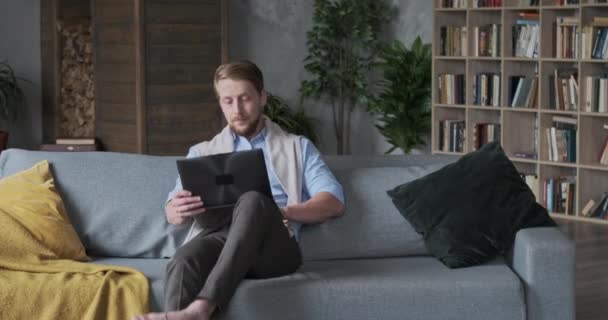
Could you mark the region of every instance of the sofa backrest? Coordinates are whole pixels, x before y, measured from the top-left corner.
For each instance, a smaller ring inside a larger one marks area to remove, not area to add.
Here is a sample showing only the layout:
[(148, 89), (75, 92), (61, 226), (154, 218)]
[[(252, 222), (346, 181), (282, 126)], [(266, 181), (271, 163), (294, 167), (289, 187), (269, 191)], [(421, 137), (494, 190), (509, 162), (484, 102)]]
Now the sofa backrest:
[(455, 160), (455, 157), (427, 156), (406, 156), (338, 157), (326, 157), (326, 161), (344, 188), (346, 207), (345, 216), (317, 225), (308, 225), (303, 227), (300, 242), (304, 260), (317, 260), (349, 258), (371, 258), (416, 255), (429, 255), (422, 238), (396, 209), (386, 191), (406, 182), (419, 178), (438, 169)]
[[(64, 200), (69, 215), (89, 255), (121, 257), (170, 257), (185, 238), (188, 228), (173, 226), (167, 223), (163, 210), (167, 194), (173, 189), (177, 175), (175, 160), (179, 158), (104, 152), (59, 153), (10, 149), (0, 153), (0, 176), (7, 176), (28, 168), (42, 160), (49, 160), (56, 182), (57, 188)], [(344, 188), (347, 205), (346, 214), (342, 217), (322, 224), (305, 226), (302, 230), (301, 243), (304, 260), (398, 256), (427, 254), (422, 239), (396, 210), (386, 192), (397, 185), (425, 175), (451, 162), (454, 158), (428, 155), (400, 157), (326, 157), (326, 161)]]
[(63, 199), (70, 218), (89, 255), (123, 257), (155, 257), (172, 256), (177, 246), (182, 243), (188, 228), (177, 228), (167, 223), (163, 208), (168, 192), (174, 187), (177, 174), (175, 158), (106, 152), (77, 152), (71, 153), (31, 151), (9, 149), (0, 154), (0, 176), (6, 176), (27, 168), (44, 159), (49, 160), (55, 179), (56, 186)]

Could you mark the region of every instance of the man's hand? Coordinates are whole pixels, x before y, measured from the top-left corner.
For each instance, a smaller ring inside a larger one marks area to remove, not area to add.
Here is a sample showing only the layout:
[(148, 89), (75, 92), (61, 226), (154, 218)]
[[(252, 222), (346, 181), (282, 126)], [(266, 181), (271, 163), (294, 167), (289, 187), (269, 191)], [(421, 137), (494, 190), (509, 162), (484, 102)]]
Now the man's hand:
[(168, 222), (175, 225), (181, 225), (189, 221), (194, 216), (205, 212), (207, 210), (203, 207), (203, 203), (199, 196), (192, 196), (191, 191), (183, 190), (175, 193), (171, 200), (166, 204), (165, 210)]

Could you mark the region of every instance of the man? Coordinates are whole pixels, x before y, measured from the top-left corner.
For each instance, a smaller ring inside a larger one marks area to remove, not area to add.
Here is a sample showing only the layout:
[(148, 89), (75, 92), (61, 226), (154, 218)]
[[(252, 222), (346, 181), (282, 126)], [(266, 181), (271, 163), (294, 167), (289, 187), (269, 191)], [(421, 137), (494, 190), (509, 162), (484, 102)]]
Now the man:
[(294, 273), (301, 264), (301, 256), (298, 244), (299, 231), (301, 223), (317, 223), (343, 215), (344, 209), (344, 198), (342, 188), (321, 158), (318, 151), (308, 139), (287, 133), (262, 114), (267, 100), (262, 73), (256, 65), (248, 61), (240, 61), (219, 66), (214, 76), (214, 89), (228, 126), (211, 140), (193, 146), (186, 157), (192, 157), (258, 148), (263, 149), (273, 200), (257, 192), (249, 192), (240, 197), (232, 212), (206, 211), (203, 198), (192, 196), (190, 192), (182, 189), (179, 177), (175, 189), (171, 192), (165, 209), (168, 222), (177, 225), (192, 224), (186, 243), (179, 248), (167, 268), (165, 290), (165, 313), (147, 314), (136, 319), (209, 319), (215, 310), (225, 308), (243, 278), (269, 278)]

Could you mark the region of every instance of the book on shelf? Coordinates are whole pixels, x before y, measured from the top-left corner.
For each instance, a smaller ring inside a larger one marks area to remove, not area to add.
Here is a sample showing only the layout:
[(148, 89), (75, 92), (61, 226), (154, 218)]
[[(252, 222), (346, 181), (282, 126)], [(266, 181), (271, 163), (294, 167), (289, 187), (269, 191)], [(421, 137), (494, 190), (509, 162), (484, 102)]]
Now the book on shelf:
[(576, 163), (576, 146), (577, 124), (577, 119), (563, 116), (553, 116), (553, 126), (544, 130), (547, 137), (547, 141), (549, 161)]
[(582, 28), (581, 37), (581, 54), (584, 59), (608, 59), (608, 43), (607, 39), (608, 33), (608, 17), (592, 17), (592, 19), (590, 23)]
[(473, 28), (474, 52), (475, 57), (499, 57), (501, 48), (501, 37), (500, 32), (501, 28), (501, 24), (485, 24), (487, 25), (476, 26)]
[(439, 54), (442, 56), (468, 56), (467, 43), (467, 26), (441, 26), (440, 29), (440, 47), (439, 45), (440, 50)]
[(492, 73), (479, 73), (474, 76), (473, 83), (473, 104), (483, 106), (493, 106), (498, 107), (500, 104), (500, 74)]
[(474, 150), (478, 150), (484, 145), (490, 142), (497, 141), (501, 142), (501, 127), (500, 123), (476, 123), (473, 127), (473, 146)]
[(439, 103), (444, 104), (465, 104), (466, 99), (465, 98), (465, 74), (440, 74), (438, 77), (438, 93)]
[(439, 0), (439, 7), (442, 8), (467, 8), (467, 1), (469, 0)]
[(595, 201), (593, 199), (589, 199), (589, 200), (585, 205), (581, 211), (581, 215), (585, 217), (590, 217), (592, 212), (591, 210), (594, 206), (595, 205)]
[(512, 76), (508, 79), (510, 79), (509, 96), (509, 106), (514, 107), (535, 108), (537, 104), (538, 96), (538, 77), (527, 77), (519, 75), (520, 76)]
[(523, 57), (534, 58), (538, 57), (539, 47), (538, 49), (540, 35), (539, 18), (538, 12), (529, 12), (525, 11), (519, 13), (515, 25), (512, 26), (512, 55), (515, 57)]
[(473, 7), (475, 8), (494, 7), (501, 7), (502, 5), (502, 0), (473, 0)]
[(585, 207), (589, 206), (589, 203), (593, 203), (589, 209), (585, 212), (582, 212), (583, 216), (594, 218), (598, 218), (600, 219), (607, 220), (608, 216), (608, 192), (604, 192), (597, 200), (593, 199), (589, 200)]
[(538, 6), (539, 4), (539, 0), (519, 0), (518, 5), (518, 6), (522, 7), (527, 6)]
[(578, 108), (578, 71), (575, 69), (569, 68), (567, 69), (555, 69), (552, 75), (548, 76), (549, 82), (549, 108), (555, 110), (576, 111)]
[(555, 35), (554, 39), (556, 40), (555, 45), (555, 57), (563, 59), (578, 59), (579, 35), (579, 22), (578, 17), (572, 16), (560, 16), (556, 18)]
[(554, 5), (562, 6), (565, 5), (574, 5), (579, 3), (579, 0), (554, 0)]
[(585, 91), (584, 112), (599, 112), (604, 113), (608, 112), (608, 73), (603, 73), (602, 75), (594, 76), (587, 76), (585, 79)]
[(557, 176), (548, 178), (543, 181), (543, 204), (549, 212), (567, 214), (565, 215), (570, 215), (574, 213), (575, 195), (576, 185), (574, 176)]
[(443, 120), (439, 121), (438, 144), (438, 150), (445, 152), (464, 152), (465, 133), (465, 120)]
[(600, 151), (599, 158), (599, 163), (602, 165), (608, 165), (608, 135), (604, 140)]
[(535, 174), (520, 173), (520, 175), (530, 189), (534, 195), (537, 202), (538, 202), (542, 199), (539, 196), (539, 185), (538, 176)]
[(55, 142), (56, 144), (73, 145), (91, 145), (96, 144), (96, 139), (94, 138), (57, 138)]
[(537, 158), (537, 153), (534, 151), (515, 151), (513, 154), (514, 157), (525, 159), (536, 160)]

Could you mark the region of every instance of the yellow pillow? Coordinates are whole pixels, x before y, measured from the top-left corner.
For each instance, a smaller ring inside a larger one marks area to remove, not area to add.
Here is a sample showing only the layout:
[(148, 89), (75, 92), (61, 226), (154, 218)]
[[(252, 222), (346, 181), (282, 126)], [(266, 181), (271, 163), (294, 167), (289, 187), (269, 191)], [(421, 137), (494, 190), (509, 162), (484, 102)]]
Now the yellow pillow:
[(82, 261), (88, 261), (84, 247), (69, 220), (62, 199), (55, 189), (53, 177), (49, 169), (49, 163), (45, 160), (36, 164), (31, 168), (7, 177), (0, 179), (0, 238), (3, 253), (8, 254), (16, 259), (23, 258), (36, 261), (52, 259), (70, 259)]

